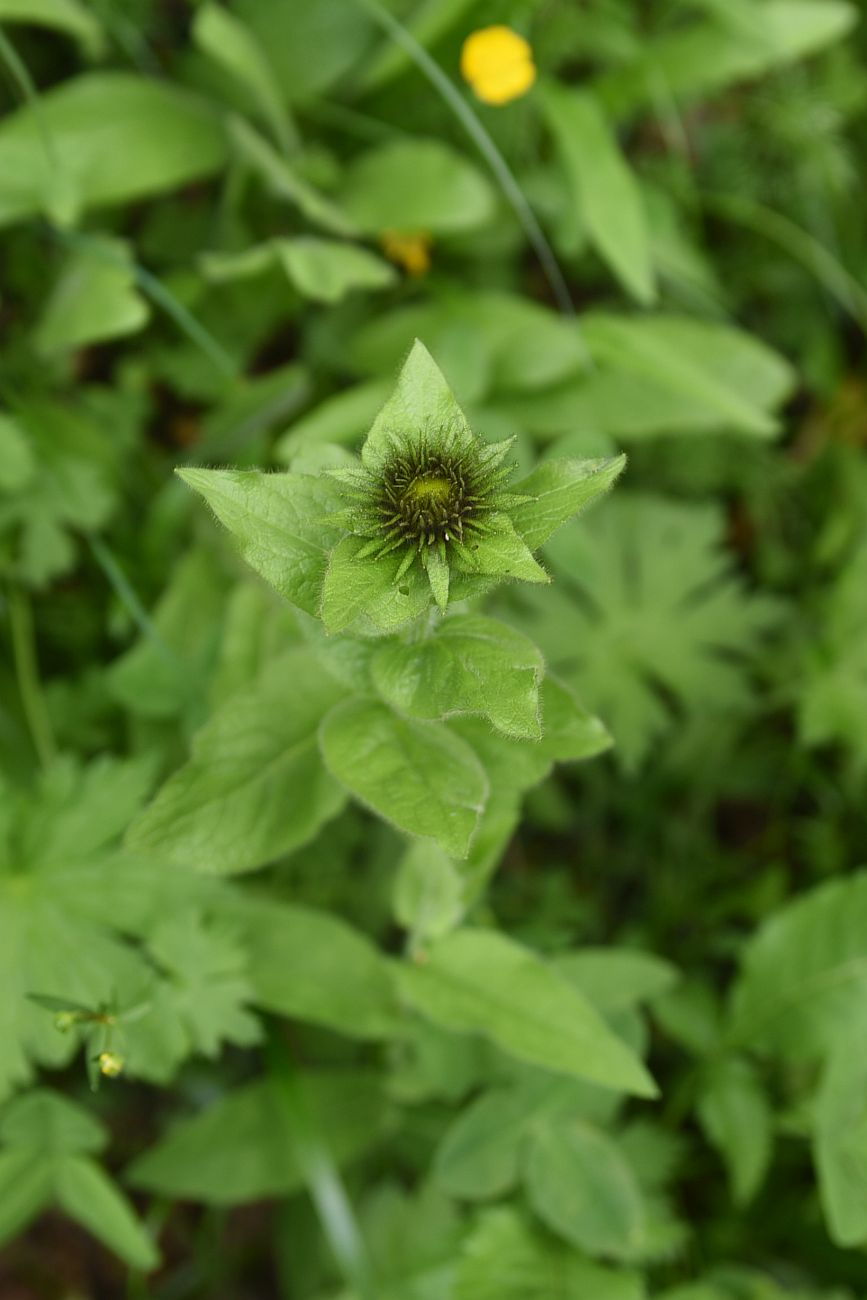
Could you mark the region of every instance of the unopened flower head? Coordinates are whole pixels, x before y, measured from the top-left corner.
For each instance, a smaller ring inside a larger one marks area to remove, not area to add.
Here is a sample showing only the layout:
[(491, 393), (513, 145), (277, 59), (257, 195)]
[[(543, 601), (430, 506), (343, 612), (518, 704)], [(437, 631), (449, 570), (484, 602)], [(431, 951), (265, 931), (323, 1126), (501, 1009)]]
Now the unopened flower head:
[(426, 569), (431, 549), (443, 560), (462, 555), (469, 558), (468, 546), (490, 530), (492, 516), (517, 500), (503, 491), (513, 467), (503, 463), (514, 439), (489, 445), (458, 425), (408, 432), (396, 431), (389, 436), (389, 450), (374, 470), (364, 467), (338, 472), (349, 502), (347, 521), (353, 534), (370, 539), (357, 558), (378, 557), (400, 550), (404, 551), (398, 575), (405, 573), (417, 558)]

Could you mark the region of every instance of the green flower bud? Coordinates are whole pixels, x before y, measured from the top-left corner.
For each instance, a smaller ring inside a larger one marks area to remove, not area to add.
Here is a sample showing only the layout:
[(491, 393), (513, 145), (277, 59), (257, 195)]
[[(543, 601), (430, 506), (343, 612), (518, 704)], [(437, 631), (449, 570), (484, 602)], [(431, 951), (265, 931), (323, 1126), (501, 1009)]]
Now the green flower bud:
[(357, 465), (328, 471), (340, 486), (347, 507), (328, 521), (345, 527), (352, 543), (338, 546), (325, 583), (322, 615), (330, 631), (344, 626), (357, 603), (355, 590), (373, 593), (360, 609), (382, 630), (390, 630), (422, 611), (432, 596), (440, 608), (474, 593), (466, 579), (482, 579), (482, 587), (501, 577), (543, 582), (549, 579), (515, 528), (509, 512), (532, 499), (506, 490), (513, 467), (505, 462), (515, 438), (489, 445), (472, 431), (429, 353), (417, 342), (400, 376), (397, 389), (374, 424)]
[(481, 596), (503, 579), (546, 584), (550, 577), (533, 556), (552, 533), (611, 485), (623, 468), (624, 457), (603, 460), (547, 459), (513, 491), (508, 486), (512, 468), (506, 461), (514, 438), (490, 444), (473, 432), (441, 372), (423, 344), (416, 341), (399, 375), (395, 389), (376, 418), (357, 459), (342, 450), (330, 460), (284, 474), (263, 474), (256, 471), (184, 469), (180, 475), (211, 504), (219, 519), (237, 536), (246, 560), (287, 599), (321, 620), (327, 632), (365, 636), (395, 633), (428, 612), (433, 600), (439, 608)]
[(398, 550), (402, 558), (395, 577), (399, 581), (416, 560), (426, 570), (432, 548), (444, 562), (458, 562), (467, 570), (474, 571), (473, 553), (479, 540), (497, 532), (497, 515), (522, 498), (511, 497), (502, 490), (514, 467), (501, 464), (515, 439), (491, 445), (452, 425), (429, 431), (393, 433), (387, 458), (373, 470), (362, 467), (330, 471), (341, 482), (350, 507), (345, 518), (350, 532), (369, 541), (357, 554), (357, 559), (377, 558)]

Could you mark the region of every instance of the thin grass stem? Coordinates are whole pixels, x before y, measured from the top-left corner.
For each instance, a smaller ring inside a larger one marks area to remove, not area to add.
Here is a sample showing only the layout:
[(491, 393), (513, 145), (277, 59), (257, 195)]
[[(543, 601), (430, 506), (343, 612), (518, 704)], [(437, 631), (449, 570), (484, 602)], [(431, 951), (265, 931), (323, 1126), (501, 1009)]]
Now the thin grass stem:
[(47, 769), (56, 757), (56, 743), (43, 692), (38, 666), (31, 604), (28, 593), (16, 583), (8, 588), (7, 599), (15, 673), (22, 705), (35, 750), (42, 767)]

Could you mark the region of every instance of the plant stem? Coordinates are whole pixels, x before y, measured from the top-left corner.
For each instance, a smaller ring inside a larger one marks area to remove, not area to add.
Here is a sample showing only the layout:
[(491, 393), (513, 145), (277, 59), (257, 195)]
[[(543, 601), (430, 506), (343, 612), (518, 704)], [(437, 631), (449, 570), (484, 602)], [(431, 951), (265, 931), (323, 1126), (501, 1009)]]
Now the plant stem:
[(80, 250), (100, 262), (128, 270), (138, 287), (173, 320), (178, 327), (209, 359), (228, 381), (238, 380), (238, 367), (233, 359), (214, 336), (162, 282), (143, 266), (90, 235), (66, 230), (52, 226), (49, 233), (66, 247)]
[(748, 228), (774, 243), (815, 277), (837, 304), (853, 318), (863, 332), (867, 336), (867, 292), (861, 282), (814, 236), (784, 214), (741, 195), (704, 192), (700, 196), (705, 208), (716, 216)]
[(27, 67), (11, 42), (0, 27), (0, 61), (6, 66), (23, 102), (28, 105), (33, 115), (39, 137), (48, 165), (49, 174), (58, 167), (57, 152), (43, 116), (39, 93)]
[(376, 1300), (370, 1264), (360, 1230), (342, 1180), (308, 1105), (303, 1084), (278, 1033), (275, 1029), (268, 1037), (269, 1071), (278, 1089), (284, 1110), (286, 1128), (290, 1131), (308, 1191), (340, 1272), (359, 1300)]
[(98, 536), (92, 536), (87, 538), (92, 552), (112, 587), (142, 634), (151, 640), (162, 657), (175, 664), (179, 662), (177, 656), (166, 643), (110, 549)]
[(31, 604), (25, 591), (17, 585), (8, 589), (8, 604), (14, 664), (20, 697), (35, 750), (43, 768), (48, 768), (56, 755), (56, 746), (40, 680), (36, 652)]

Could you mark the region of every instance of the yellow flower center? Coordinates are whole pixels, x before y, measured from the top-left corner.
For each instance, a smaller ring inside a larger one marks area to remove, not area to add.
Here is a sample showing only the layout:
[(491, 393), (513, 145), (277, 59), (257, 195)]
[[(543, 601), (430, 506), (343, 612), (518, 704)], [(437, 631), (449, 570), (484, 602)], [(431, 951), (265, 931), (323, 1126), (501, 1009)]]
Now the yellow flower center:
[(411, 484), (406, 495), (413, 497), (420, 502), (427, 502), (432, 503), (450, 499), (453, 487), (452, 483), (447, 478), (430, 476), (417, 478)]
[(491, 105), (503, 105), (525, 94), (535, 82), (536, 72), (532, 49), (527, 40), (505, 25), (494, 25), (474, 32), (464, 42), (460, 63), (461, 73), (478, 98)]

